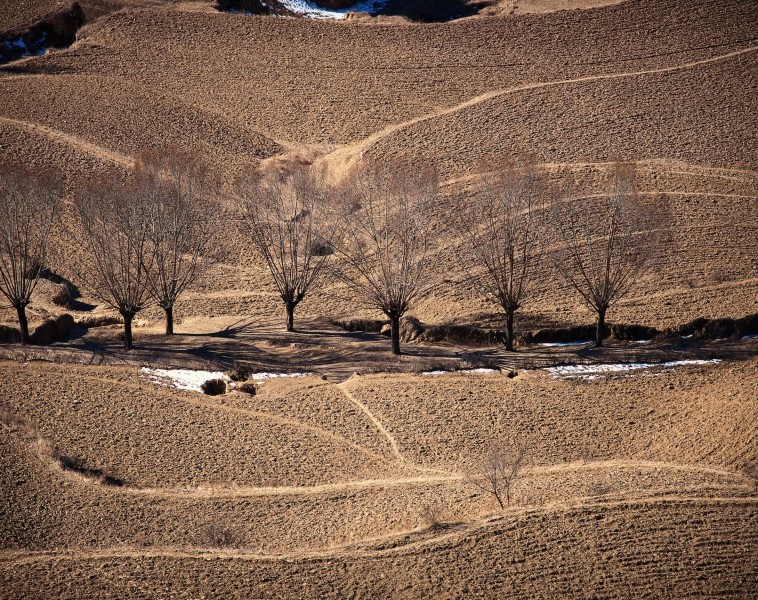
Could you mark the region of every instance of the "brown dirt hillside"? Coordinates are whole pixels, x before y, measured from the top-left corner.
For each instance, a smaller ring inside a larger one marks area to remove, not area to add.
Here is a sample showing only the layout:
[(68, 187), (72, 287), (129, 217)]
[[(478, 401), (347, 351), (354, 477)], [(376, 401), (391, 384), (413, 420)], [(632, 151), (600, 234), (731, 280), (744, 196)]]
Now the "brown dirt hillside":
[[(498, 152), (532, 151), (557, 178), (575, 174), (587, 188), (600, 191), (607, 161), (621, 157), (641, 160), (642, 189), (652, 200), (671, 203), (666, 242), (656, 256), (657, 268), (611, 318), (663, 327), (700, 316), (716, 318), (757, 312), (758, 225), (752, 205), (758, 193), (755, 173), (755, 7), (750, 3), (728, 0), (702, 3), (636, 0), (591, 9), (467, 19), (438, 24), (363, 24), (235, 15), (209, 10), (186, 10), (182, 3), (142, 2), (106, 3), (80, 32), (73, 47), (0, 67), (0, 155), (55, 168), (72, 178), (108, 167), (126, 167), (141, 148), (171, 145), (198, 150), (230, 181), (250, 162), (301, 160), (324, 162), (337, 177), (364, 155), (380, 158), (401, 154), (434, 162), (441, 171), (444, 203), (464, 203), (470, 191), (470, 174), (480, 160)], [(236, 241), (229, 258), (178, 307), (185, 316), (279, 314), (280, 308), (259, 258), (238, 245), (233, 223), (223, 222), (224, 239)], [(441, 323), (468, 321), (491, 326), (493, 309), (454, 273), (436, 295), (414, 308), (421, 321)], [(580, 323), (590, 316), (546, 268), (527, 309), (530, 321)], [(361, 310), (333, 287), (302, 305), (304, 314), (322, 314), (326, 305), (334, 317)], [(77, 255), (70, 237), (63, 237), (59, 271), (70, 278)], [(445, 263), (455, 264), (455, 248), (445, 247)], [(44, 297), (31, 306), (45, 308)]]
[[(77, 274), (85, 257), (73, 203), (79, 179), (130, 169), (141, 150), (175, 147), (194, 151), (206, 159), (228, 193), (241, 172), (260, 166), (285, 170), (293, 163), (317, 163), (337, 182), (356, 163), (402, 156), (437, 167), (440, 179), (437, 211), (427, 226), (439, 233), (434, 291), (411, 308), (423, 324), (503, 327), (502, 317), (472, 284), (459, 259), (461, 241), (444, 224), (476, 195), (481, 162), (501, 154), (531, 152), (551, 185), (576, 184), (576, 202), (593, 209), (616, 159), (634, 159), (643, 207), (660, 215), (650, 267), (629, 295), (608, 313), (610, 323), (639, 323), (663, 330), (702, 317), (717, 319), (758, 313), (757, 4), (741, 0), (451, 0), (444, 4), (479, 14), (447, 22), (421, 23), (397, 15), (333, 21), (224, 13), (209, 0), (79, 0), (86, 19), (72, 45), (0, 64), (0, 159), (52, 169), (66, 179), (64, 205), (53, 232), (50, 266), (27, 307), (31, 327), (66, 311), (78, 321), (63, 339), (46, 347), (0, 344), (0, 600), (23, 598), (753, 598), (758, 587), (758, 339), (748, 334), (706, 340), (680, 332), (632, 343), (611, 339), (604, 349), (519, 343), (517, 352), (451, 340), (408, 342), (396, 358), (382, 334), (343, 330), (334, 318), (381, 318), (331, 278), (297, 307), (294, 332), (284, 332), (284, 307), (262, 260), (246, 243), (231, 212), (212, 224), (225, 254), (176, 304), (176, 336), (163, 336), (162, 310), (153, 304), (136, 316), (134, 351), (122, 350), (121, 328)], [(549, 264), (562, 248), (555, 231), (546, 230), (543, 259), (516, 321), (517, 333), (589, 323), (593, 317)], [(308, 375), (267, 379), (253, 389), (214, 396), (157, 384), (142, 367)], [(470, 481), (493, 439), (525, 447), (527, 460), (505, 509)], [(27, 29), (65, 1), (0, 2), (0, 33)], [(548, 366), (638, 363), (639, 369), (571, 377), (552, 376)], [(63, 277), (82, 293), (68, 308), (53, 303)], [(15, 311), (0, 301), (0, 325), (15, 325)], [(407, 11), (436, 3), (414, 0)]]
[[(195, 392), (171, 391), (141, 379), (136, 369), (3, 363), (0, 482), (3, 531), (0, 572), (6, 597), (101, 595), (111, 585), (113, 594), (128, 598), (147, 586), (159, 597), (187, 594), (288, 596), (284, 585), (297, 587), (299, 597), (332, 597), (348, 593), (413, 597), (450, 592), (493, 597), (507, 590), (540, 598), (557, 593), (578, 596), (580, 582), (592, 581), (597, 594), (623, 595), (633, 588), (644, 594), (746, 597), (756, 578), (754, 482), (739, 469), (755, 462), (755, 358), (745, 362), (636, 374), (595, 381), (556, 380), (537, 370), (511, 380), (501, 375), (362, 376), (337, 385), (316, 379), (270, 380), (252, 397), (236, 393), (215, 401)], [(492, 498), (471, 487), (463, 476), (484, 440), (495, 434), (530, 442), (529, 464), (514, 489), (514, 507), (497, 514)], [(443, 529), (427, 530), (421, 514), (429, 503), (439, 503)], [(39, 586), (41, 569), (46, 569), (44, 592)], [(373, 471), (353, 471), (355, 462)]]

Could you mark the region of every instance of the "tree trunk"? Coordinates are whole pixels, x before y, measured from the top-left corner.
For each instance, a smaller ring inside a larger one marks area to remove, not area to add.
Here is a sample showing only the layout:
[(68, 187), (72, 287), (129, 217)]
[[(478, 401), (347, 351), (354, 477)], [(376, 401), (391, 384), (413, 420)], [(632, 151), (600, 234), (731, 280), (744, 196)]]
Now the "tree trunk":
[(133, 348), (132, 333), (132, 322), (134, 315), (130, 313), (126, 313), (122, 312), (122, 316), (124, 320), (124, 350), (130, 350)]
[(606, 308), (602, 308), (597, 311), (598, 316), (596, 332), (595, 347), (603, 347), (603, 340), (605, 329), (605, 324)]
[(401, 355), (400, 344), (400, 316), (390, 316), (391, 324), (391, 334), (392, 350), (392, 354), (397, 355)]
[(165, 335), (173, 335), (174, 333), (173, 306), (168, 306), (164, 308), (166, 323)]
[(505, 349), (508, 351), (513, 351), (514, 347), (513, 320), (514, 322), (514, 311), (509, 309), (506, 313), (506, 330)]
[(286, 304), (286, 332), (294, 332), (294, 317), (295, 303), (287, 300)]
[(21, 338), (21, 345), (28, 345), (30, 341), (28, 322), (25, 312), (25, 305), (21, 304), (17, 304), (16, 309), (19, 323)]

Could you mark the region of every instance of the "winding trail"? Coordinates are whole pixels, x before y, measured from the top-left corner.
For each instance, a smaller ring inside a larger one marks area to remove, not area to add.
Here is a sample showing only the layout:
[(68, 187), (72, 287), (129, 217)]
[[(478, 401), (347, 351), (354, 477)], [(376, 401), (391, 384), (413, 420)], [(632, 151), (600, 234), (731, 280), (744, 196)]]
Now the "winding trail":
[[(72, 550), (34, 551), (10, 551), (0, 552), (0, 565), (7, 567), (66, 560), (70, 561), (157, 558), (206, 560), (212, 558), (220, 558), (261, 562), (298, 561), (400, 556), (426, 548), (432, 549), (448, 542), (456, 543), (478, 532), (506, 523), (510, 519), (527, 514), (552, 514), (599, 509), (630, 509), (673, 505), (742, 505), (753, 509), (758, 508), (758, 497), (726, 496), (683, 496), (673, 494), (660, 496), (645, 496), (602, 502), (595, 501), (563, 502), (536, 508), (510, 508), (498, 514), (491, 515), (452, 527), (438, 535), (427, 535), (419, 528), (342, 545), (292, 553), (268, 554), (235, 550), (226, 551), (215, 549), (169, 547), (150, 549), (142, 549), (113, 547), (101, 549), (87, 548)], [(408, 541), (409, 535), (413, 535), (416, 539)]]
[[(405, 477), (358, 480), (309, 486), (234, 487), (204, 486), (193, 488), (118, 487), (112, 486), (106, 488), (114, 493), (140, 495), (154, 497), (194, 499), (223, 499), (288, 496), (320, 496), (332, 494), (409, 486), (442, 485), (466, 481), (466, 475), (459, 473), (429, 473), (424, 475)], [(718, 476), (743, 478), (745, 488), (750, 488), (752, 484), (747, 476), (730, 470), (704, 466), (651, 461), (640, 461), (606, 460), (608, 461), (576, 462), (530, 467), (522, 472), (521, 478), (537, 477), (549, 477), (553, 475), (582, 471), (666, 470), (708, 474)], [(730, 485), (725, 489), (734, 489), (734, 485)]]
[(473, 97), (459, 104), (401, 122), (390, 125), (355, 143), (340, 147), (331, 153), (324, 156), (322, 160), (331, 165), (350, 165), (352, 160), (358, 158), (369, 148), (384, 138), (413, 125), (429, 120), (458, 112), (492, 99), (515, 93), (537, 89), (594, 81), (600, 81), (674, 72), (722, 61), (731, 58), (758, 51), (758, 46), (751, 46), (717, 56), (660, 68), (586, 76), (575, 78), (524, 84), (508, 88), (493, 90)]
[[(655, 172), (663, 172), (674, 175), (682, 175), (694, 177), (705, 177), (723, 179), (745, 183), (749, 182), (754, 179), (758, 181), (758, 172), (745, 169), (737, 169), (716, 167), (685, 163), (677, 160), (657, 159), (645, 159), (636, 162), (638, 169)], [(607, 170), (613, 167), (616, 163), (612, 161), (602, 162), (558, 162), (540, 163), (535, 166), (546, 171), (557, 171), (563, 169), (573, 169), (592, 168), (602, 170)], [(449, 186), (475, 180), (481, 175), (478, 173), (455, 177), (441, 182), (441, 186)]]
[(340, 389), (347, 399), (362, 411), (387, 440), (391, 447), (393, 453), (400, 463), (407, 464), (406, 458), (400, 452), (396, 440), (384, 426), (379, 419), (376, 418), (367, 406), (355, 397), (344, 385), (347, 382), (343, 382), (335, 386)]
[(131, 169), (134, 165), (134, 159), (125, 155), (102, 147), (75, 136), (71, 135), (50, 127), (36, 123), (4, 117), (0, 116), (0, 122), (17, 128), (46, 136), (56, 141), (65, 143), (82, 151), (100, 160), (117, 165), (121, 167)]

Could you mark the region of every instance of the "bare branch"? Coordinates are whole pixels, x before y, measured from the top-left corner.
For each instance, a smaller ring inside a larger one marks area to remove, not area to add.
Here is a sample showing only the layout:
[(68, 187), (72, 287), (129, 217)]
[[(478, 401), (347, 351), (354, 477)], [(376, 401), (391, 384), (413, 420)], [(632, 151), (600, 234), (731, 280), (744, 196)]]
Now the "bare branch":
[(337, 273), (339, 278), (352, 289), (363, 302), (385, 313), (391, 320), (393, 353), (399, 354), (399, 320), (413, 303), (432, 289), (432, 276), (437, 258), (432, 248), (437, 230), (430, 222), (438, 187), (436, 172), (404, 162), (379, 163), (368, 164), (358, 167), (350, 173), (344, 185), (341, 203), (344, 228), (335, 248), (343, 260)]
[(149, 243), (150, 226), (148, 205), (144, 189), (134, 177), (123, 181), (115, 175), (81, 183), (76, 203), (84, 235), (83, 244), (90, 260), (82, 263), (83, 279), (96, 297), (102, 302), (118, 311), (124, 318), (126, 350), (132, 348), (131, 325), (133, 317), (147, 305), (151, 298), (148, 282), (148, 273), (154, 266), (154, 256)]
[(179, 296), (195, 283), (220, 256), (220, 245), (214, 233), (219, 212), (215, 182), (210, 178), (207, 168), (197, 157), (175, 149), (156, 153), (142, 153), (134, 177), (136, 193), (142, 195), (148, 220), (148, 238), (153, 256), (153, 268), (146, 272), (146, 282), (150, 292), (166, 314), (166, 335), (173, 334), (173, 310)]
[(333, 242), (338, 230), (340, 221), (330, 208), (330, 190), (325, 181), (323, 173), (312, 168), (302, 167), (284, 175), (273, 172), (255, 176), (242, 182), (239, 201), (242, 229), (264, 260), (287, 310), (287, 331), (294, 331), (294, 310), (312, 288), (319, 283), (325, 274), (327, 265), (333, 252)]
[(598, 317), (596, 346), (602, 346), (606, 311), (626, 295), (645, 271), (655, 247), (654, 226), (655, 212), (645, 208), (636, 194), (634, 165), (618, 164), (610, 172), (607, 195), (599, 199), (585, 198), (580, 206), (572, 188), (568, 189), (566, 197), (554, 207), (552, 221), (565, 246), (565, 255), (554, 258), (553, 262), (556, 269)]
[(61, 182), (49, 173), (32, 173), (23, 167), (2, 163), (0, 167), (0, 292), (16, 310), (19, 322), (22, 344), (29, 344), (29, 332), (25, 309), (38, 282), (40, 274), (48, 259), (48, 249), (50, 234), (56, 219), (62, 191)]
[(465, 270), (469, 272), (471, 280), (478, 289), (500, 305), (507, 317), (506, 350), (513, 350), (513, 317), (525, 298), (532, 276), (540, 261), (542, 253), (540, 220), (548, 188), (536, 168), (534, 160), (525, 158), (505, 161), (494, 166), (496, 170), (485, 172), (481, 177), (478, 193), (472, 201), (452, 215), (453, 226), (462, 238), (462, 258)]

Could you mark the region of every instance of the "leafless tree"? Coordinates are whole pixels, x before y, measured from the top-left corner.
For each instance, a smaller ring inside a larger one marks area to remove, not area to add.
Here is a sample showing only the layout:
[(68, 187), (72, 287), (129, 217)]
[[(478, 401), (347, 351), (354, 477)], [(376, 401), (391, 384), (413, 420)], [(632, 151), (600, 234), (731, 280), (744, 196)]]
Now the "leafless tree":
[(471, 273), (475, 286), (499, 304), (506, 316), (506, 350), (512, 351), (514, 343), (513, 321), (515, 312), (521, 307), (532, 276), (541, 258), (541, 235), (539, 217), (543, 212), (544, 198), (547, 188), (533, 161), (528, 159), (509, 159), (481, 175), (480, 188), (474, 200), (453, 214), (453, 224), (463, 238), (461, 258), (465, 269)]
[(332, 244), (338, 227), (339, 221), (331, 209), (329, 186), (325, 182), (323, 173), (316, 169), (303, 167), (286, 174), (280, 174), (272, 171), (242, 182), (240, 197), (241, 223), (243, 231), (264, 259), (286, 309), (286, 331), (294, 331), (294, 311), (306, 295), (322, 278), (333, 250)]
[(357, 293), (358, 297), (370, 306), (380, 310), (390, 319), (391, 329), (392, 354), (400, 355), (400, 319), (414, 302), (432, 289), (433, 272), (437, 257), (433, 248), (438, 229), (431, 220), (438, 186), (436, 171), (398, 160), (398, 162), (368, 163), (353, 170), (346, 179), (342, 204), (343, 232), (335, 247), (342, 260), (338, 272), (339, 278)]
[(151, 298), (147, 274), (153, 267), (154, 257), (150, 242), (150, 214), (144, 188), (135, 178), (123, 180), (114, 175), (83, 183), (79, 187), (76, 203), (83, 235), (83, 245), (88, 255), (81, 275), (95, 297), (120, 313), (124, 321), (124, 347), (128, 350), (133, 347), (132, 332), (132, 319), (147, 305)]
[(494, 441), (489, 446), (478, 467), (477, 471), (467, 476), (468, 481), (480, 490), (493, 495), (502, 509), (510, 505), (512, 487), (526, 463), (526, 446), (513, 446), (501, 441)]
[(161, 153), (146, 152), (141, 155), (134, 177), (134, 185), (137, 192), (144, 199), (148, 222), (148, 239), (153, 257), (152, 268), (146, 271), (146, 284), (151, 294), (165, 313), (166, 335), (174, 334), (174, 307), (180, 295), (193, 285), (220, 256), (220, 247), (214, 234), (218, 224), (219, 206), (216, 200), (216, 187), (205, 166), (197, 157), (175, 149), (170, 149)]
[(647, 267), (649, 258), (654, 254), (655, 241), (654, 232), (655, 215), (660, 213), (642, 205), (636, 190), (634, 165), (618, 163), (609, 171), (608, 191), (599, 198), (588, 197), (579, 200), (571, 187), (563, 200), (556, 203), (552, 218), (553, 224), (559, 233), (565, 246), (565, 254), (554, 257), (554, 264), (557, 270), (597, 316), (595, 346), (602, 347), (605, 328), (606, 311), (628, 293)]
[(29, 329), (26, 310), (43, 268), (47, 264), (50, 234), (55, 220), (62, 192), (61, 182), (48, 173), (34, 173), (23, 167), (2, 163), (0, 167), (0, 293), (5, 296), (17, 313), (22, 345), (29, 344)]

